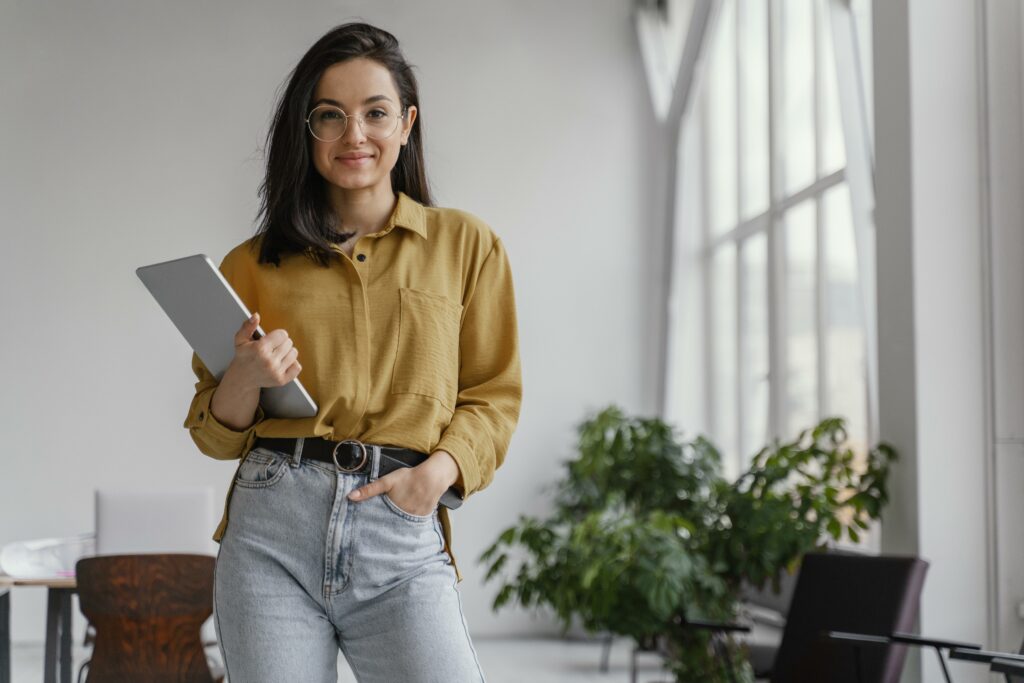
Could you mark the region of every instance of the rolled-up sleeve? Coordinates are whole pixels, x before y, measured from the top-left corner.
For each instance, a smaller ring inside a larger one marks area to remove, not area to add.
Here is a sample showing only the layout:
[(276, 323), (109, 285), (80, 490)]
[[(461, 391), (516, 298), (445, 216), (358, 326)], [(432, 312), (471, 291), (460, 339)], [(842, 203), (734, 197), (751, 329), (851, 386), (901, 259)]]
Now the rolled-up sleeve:
[(513, 280), (507, 254), (501, 241), (496, 239), (483, 262), (474, 286), (465, 303), (460, 335), (460, 364), (457, 400), (453, 416), (434, 450), (445, 450), (452, 455), (460, 470), (459, 486), (464, 498), (485, 487), (492, 481), (496, 468), (502, 464), (519, 417), (522, 394), (522, 384)]
[(226, 426), (215, 417), (210, 409), (211, 400), (219, 382), (207, 369), (196, 353), (192, 355), (192, 369), (199, 381), (195, 385), (195, 393), (183, 426), (188, 429), (192, 439), (202, 453), (215, 459), (224, 460), (239, 458), (251, 448), (256, 436), (256, 427), (265, 417), (262, 407), (258, 407), (253, 424), (245, 430), (237, 431)]

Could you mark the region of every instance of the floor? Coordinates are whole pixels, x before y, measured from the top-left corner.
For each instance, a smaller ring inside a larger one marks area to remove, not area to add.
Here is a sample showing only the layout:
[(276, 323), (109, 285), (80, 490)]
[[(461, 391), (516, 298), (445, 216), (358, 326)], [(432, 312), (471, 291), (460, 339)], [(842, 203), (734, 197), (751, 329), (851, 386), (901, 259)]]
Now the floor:
[[(631, 641), (624, 639), (616, 640), (612, 649), (607, 674), (599, 671), (602, 648), (600, 642), (556, 639), (513, 639), (475, 638), (474, 644), (489, 683), (578, 683), (589, 682), (628, 683)], [(12, 645), (12, 683), (33, 683), (43, 680), (43, 649), (40, 645)], [(671, 675), (662, 668), (658, 657), (644, 654), (639, 659), (640, 683), (671, 682)], [(339, 682), (354, 683), (354, 678), (342, 658), (339, 662)], [(75, 646), (73, 654), (75, 676), (80, 664), (89, 655), (86, 650)]]

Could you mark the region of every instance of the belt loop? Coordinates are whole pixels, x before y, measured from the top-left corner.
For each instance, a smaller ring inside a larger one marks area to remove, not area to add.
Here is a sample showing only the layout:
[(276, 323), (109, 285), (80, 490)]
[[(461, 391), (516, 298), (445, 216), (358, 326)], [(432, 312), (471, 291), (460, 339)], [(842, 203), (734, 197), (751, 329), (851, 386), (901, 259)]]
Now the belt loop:
[(295, 439), (295, 450), (290, 464), (294, 468), (298, 467), (301, 463), (301, 455), (304, 443), (304, 437), (299, 437)]
[(369, 445), (372, 452), (371, 461), (371, 465), (369, 481), (373, 481), (379, 478), (381, 447), (378, 445)]

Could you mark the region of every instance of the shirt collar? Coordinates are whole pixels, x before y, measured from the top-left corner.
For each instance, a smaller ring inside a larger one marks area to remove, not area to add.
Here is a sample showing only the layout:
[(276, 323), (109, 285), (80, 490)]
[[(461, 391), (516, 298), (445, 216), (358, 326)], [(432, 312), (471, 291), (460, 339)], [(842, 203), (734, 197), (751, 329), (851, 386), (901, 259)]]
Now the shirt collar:
[(382, 230), (383, 235), (390, 232), (393, 227), (401, 227), (413, 231), (426, 239), (428, 236), (424, 206), (404, 193), (399, 191), (396, 206), (388, 222)]

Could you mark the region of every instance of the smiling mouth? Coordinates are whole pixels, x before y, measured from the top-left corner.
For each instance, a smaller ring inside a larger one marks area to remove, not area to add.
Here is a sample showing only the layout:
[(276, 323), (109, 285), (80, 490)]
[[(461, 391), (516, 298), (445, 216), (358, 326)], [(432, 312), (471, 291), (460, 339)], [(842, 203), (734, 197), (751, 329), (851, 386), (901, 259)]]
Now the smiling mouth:
[(344, 165), (350, 167), (359, 167), (370, 164), (369, 163), (373, 157), (369, 156), (365, 156), (367, 157), (351, 158), (338, 157), (337, 159)]

